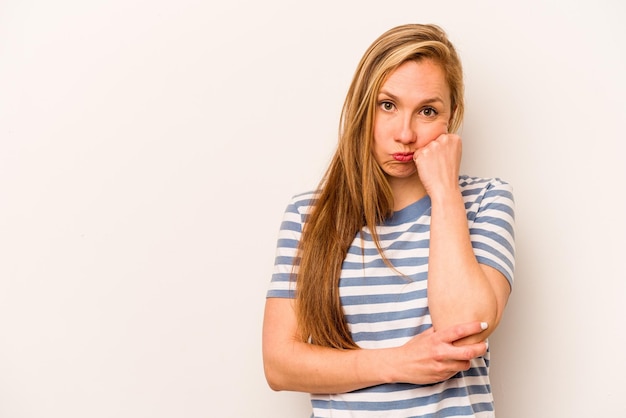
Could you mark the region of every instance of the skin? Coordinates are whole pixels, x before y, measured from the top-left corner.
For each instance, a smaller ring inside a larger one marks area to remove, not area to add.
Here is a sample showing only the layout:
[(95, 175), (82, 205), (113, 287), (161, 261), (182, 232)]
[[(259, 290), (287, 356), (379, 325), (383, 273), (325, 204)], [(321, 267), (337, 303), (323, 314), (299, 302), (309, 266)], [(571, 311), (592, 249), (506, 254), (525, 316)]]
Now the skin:
[(373, 154), (387, 176), (393, 192), (395, 209), (400, 209), (429, 194), (432, 208), (428, 295), (433, 327), (398, 347), (381, 349), (340, 350), (303, 343), (299, 337), (293, 299), (268, 298), (266, 302), (263, 331), (263, 354), (266, 379), (272, 389), (320, 393), (340, 393), (385, 383), (403, 382), (421, 384), (440, 382), (470, 367), (470, 360), (485, 354), (487, 349), (485, 339), (497, 327), (510, 291), (505, 277), (493, 268), (478, 264), (472, 250), (464, 205), (458, 183), (461, 154), (461, 137), (446, 132), (452, 115), (450, 91), (441, 68), (430, 60), (407, 62), (391, 73), (379, 92), (375, 120)]

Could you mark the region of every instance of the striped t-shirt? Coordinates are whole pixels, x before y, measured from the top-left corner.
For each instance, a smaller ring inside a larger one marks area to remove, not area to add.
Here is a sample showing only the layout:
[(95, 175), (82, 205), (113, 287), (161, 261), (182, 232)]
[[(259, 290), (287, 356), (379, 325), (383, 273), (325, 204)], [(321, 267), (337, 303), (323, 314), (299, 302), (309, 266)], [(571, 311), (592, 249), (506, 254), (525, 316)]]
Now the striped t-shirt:
[[(428, 307), (427, 286), (431, 207), (431, 199), (427, 196), (397, 212), (383, 224), (377, 227), (381, 245), (387, 257), (405, 277), (401, 276), (385, 265), (376, 248), (368, 228), (364, 227), (354, 240), (343, 263), (340, 280), (340, 297), (353, 339), (363, 349), (397, 347), (432, 326)], [(347, 393), (311, 395), (313, 417), (468, 417), (494, 417), (494, 408), (489, 379), (489, 352), (484, 356), (472, 360), (470, 369), (440, 383), (429, 385), (399, 384), (384, 384)], [(512, 285), (514, 269), (514, 203), (511, 186), (502, 180), (460, 176), (459, 182), (464, 200), (473, 249), (479, 262), (497, 268)], [(279, 233), (274, 270), (266, 297), (294, 298), (295, 283), (291, 276), (293, 260), (301, 233), (303, 221), (314, 203), (314, 192), (294, 196), (286, 209)]]

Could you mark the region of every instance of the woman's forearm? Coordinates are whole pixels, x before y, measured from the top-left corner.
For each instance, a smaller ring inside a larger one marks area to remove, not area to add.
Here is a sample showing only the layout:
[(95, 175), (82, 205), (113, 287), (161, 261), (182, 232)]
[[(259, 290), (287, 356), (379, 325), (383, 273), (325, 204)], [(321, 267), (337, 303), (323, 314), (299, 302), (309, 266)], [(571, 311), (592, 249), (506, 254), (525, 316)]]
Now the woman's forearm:
[(476, 259), (472, 247), (464, 203), (460, 190), (456, 189), (431, 198), (432, 202), (430, 246), (428, 280), (428, 296), (430, 313), (435, 329), (443, 329), (455, 324), (470, 321), (488, 322), (489, 328), (479, 338), (483, 338), (495, 329), (503, 308), (498, 305), (499, 299), (491, 281)]
[(285, 352), (274, 358), (266, 358), (265, 365), (266, 379), (273, 390), (284, 390), (314, 393), (343, 393), (379, 384), (386, 383), (387, 379), (383, 375), (385, 367), (379, 367), (385, 359), (380, 350), (370, 350), (360, 349), (342, 350), (318, 346), (295, 341), (285, 348)]
[(263, 333), (263, 352), (265, 373), (269, 386), (275, 390), (285, 390), (315, 393), (340, 393), (388, 382), (392, 378), (386, 375), (390, 369), (389, 363), (395, 357), (387, 355), (386, 350), (343, 350), (319, 346), (299, 341), (296, 337), (296, 321), (291, 301), (286, 299), (269, 298), (266, 303)]

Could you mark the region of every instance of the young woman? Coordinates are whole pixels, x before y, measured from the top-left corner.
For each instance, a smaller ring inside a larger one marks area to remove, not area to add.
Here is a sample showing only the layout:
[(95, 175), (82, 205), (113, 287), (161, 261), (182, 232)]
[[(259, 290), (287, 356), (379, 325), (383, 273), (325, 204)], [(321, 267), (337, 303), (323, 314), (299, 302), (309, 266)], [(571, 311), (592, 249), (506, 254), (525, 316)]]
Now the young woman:
[(338, 148), (317, 190), (294, 196), (286, 210), (279, 234), (274, 272), (267, 295), (263, 334), (263, 357), (267, 381), (272, 389), (312, 393), (313, 417), (494, 417), (494, 407), (489, 380), (489, 353), (487, 339), (500, 322), (514, 279), (514, 204), (511, 186), (497, 178), (479, 178), (459, 174), (463, 142), (456, 132), (462, 121), (464, 108), (462, 67), (456, 52), (443, 30), (433, 25), (408, 24), (394, 28), (381, 35), (365, 53), (358, 66), (344, 104)]

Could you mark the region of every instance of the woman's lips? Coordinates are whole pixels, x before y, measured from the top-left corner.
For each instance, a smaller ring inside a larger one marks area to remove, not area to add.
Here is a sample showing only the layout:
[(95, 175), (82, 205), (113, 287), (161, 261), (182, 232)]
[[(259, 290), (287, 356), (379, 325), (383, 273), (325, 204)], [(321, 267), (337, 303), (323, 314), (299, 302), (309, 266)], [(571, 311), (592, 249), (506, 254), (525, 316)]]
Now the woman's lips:
[(406, 152), (404, 153), (395, 153), (393, 154), (393, 158), (397, 161), (403, 162), (407, 162), (412, 161), (413, 157), (413, 153), (411, 152)]

